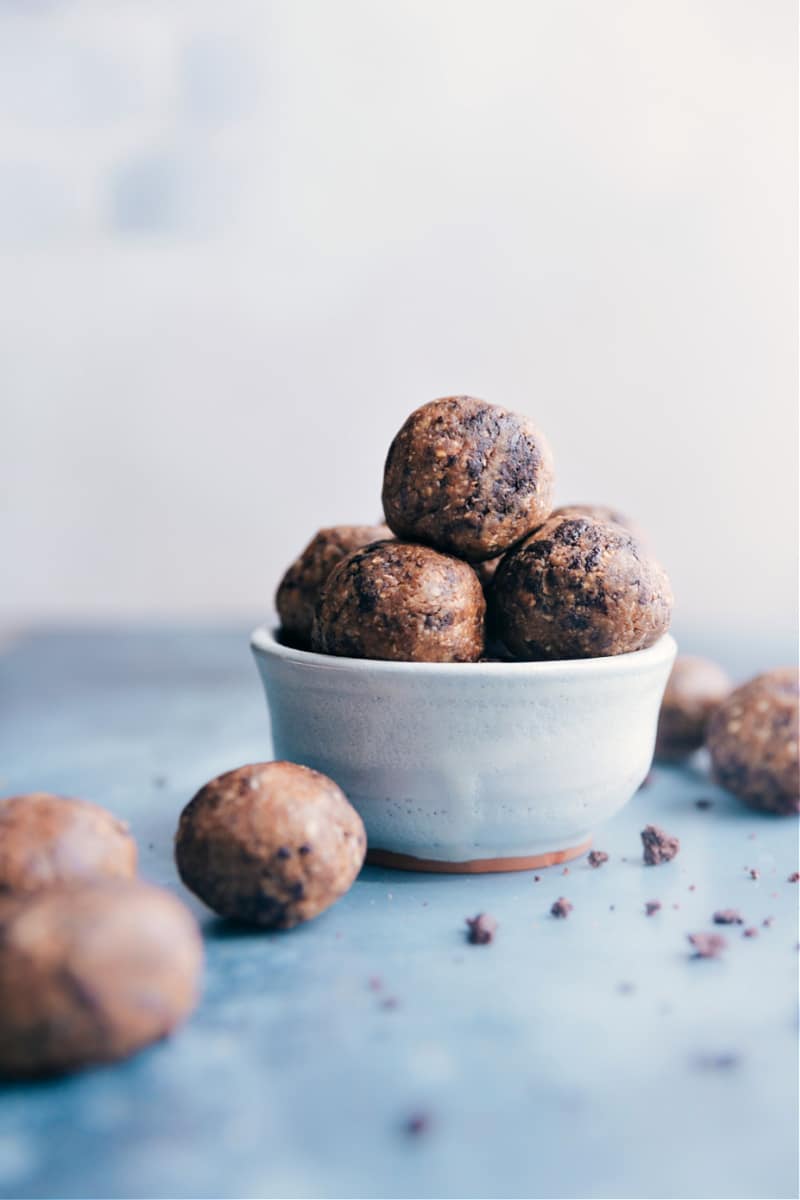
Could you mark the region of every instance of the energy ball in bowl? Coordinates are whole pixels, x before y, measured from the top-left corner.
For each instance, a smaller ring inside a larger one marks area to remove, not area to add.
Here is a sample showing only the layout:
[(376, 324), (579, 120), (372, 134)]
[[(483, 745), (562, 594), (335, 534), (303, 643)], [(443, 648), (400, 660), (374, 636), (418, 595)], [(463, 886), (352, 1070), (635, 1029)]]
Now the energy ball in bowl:
[(0, 799), (0, 892), (32, 892), (44, 887), (98, 877), (129, 878), (136, 874), (137, 849), (126, 824), (101, 807), (86, 801), (39, 792), (34, 792)]
[(793, 668), (782, 668), (762, 674), (735, 690), (721, 703), (712, 716), (708, 727), (707, 742), (714, 773), (719, 783), (754, 808), (783, 815), (800, 812), (800, 768), (798, 764), (798, 734), (799, 700), (798, 671)]
[(320, 653), (357, 658), (427, 662), (476, 662), (484, 653), (486, 603), (480, 581), (470, 564), (422, 545), (391, 540), (356, 551), (336, 567), (326, 581), (317, 610), (312, 637), (312, 648)]
[(54, 887), (32, 894), (0, 898), (0, 1075), (31, 1076), (69, 1071), (95, 1064), (120, 1059), (167, 1035), (189, 1015), (197, 1001), (204, 952), (196, 923), (188, 909), (170, 893), (137, 881), (99, 881)]
[(669, 627), (673, 599), (666, 573), (634, 537), (619, 527), (590, 517), (553, 517), (504, 557), (496, 573), (491, 591), (492, 631), (516, 657), (527, 659), (571, 659), (611, 656), (643, 649), (653, 644)]
[(466, 395), (432, 401), (413, 412), (391, 443), (384, 470), (383, 503), (387, 523), (400, 538), (421, 541), (475, 563), (496, 556), (525, 536), (546, 518), (552, 506), (553, 468), (550, 447), (542, 434), (528, 418)]
[(669, 679), (660, 710), (655, 755), (661, 761), (679, 761), (689, 756), (703, 744), (709, 719), (716, 708), (731, 691), (731, 682), (725, 671), (715, 662), (702, 657), (681, 656), (676, 661)]
[(181, 813), (175, 847), (176, 863), (184, 884), (222, 917), (270, 928), (286, 930), (323, 912), (348, 890), (361, 869), (366, 851), (366, 836), (361, 818), (332, 779), (309, 768), (289, 762), (271, 762), (243, 766), (209, 781)]
[(301, 646), (308, 645), (311, 635), (314, 612), (321, 588), (332, 568), (351, 552), (370, 543), (392, 537), (391, 531), (385, 524), (373, 525), (341, 525), (321, 529), (287, 570), (278, 587), (275, 600), (283, 634)]

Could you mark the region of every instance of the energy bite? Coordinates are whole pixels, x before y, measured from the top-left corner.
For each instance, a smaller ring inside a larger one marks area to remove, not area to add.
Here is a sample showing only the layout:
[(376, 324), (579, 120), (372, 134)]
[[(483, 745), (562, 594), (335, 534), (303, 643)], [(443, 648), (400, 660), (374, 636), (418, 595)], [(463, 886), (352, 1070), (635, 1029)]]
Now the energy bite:
[(709, 723), (707, 741), (715, 777), (720, 784), (753, 808), (782, 815), (800, 812), (800, 768), (798, 762), (798, 719), (800, 710), (798, 671), (792, 668), (783, 668), (763, 673), (735, 690), (716, 710)]
[(287, 570), (278, 587), (275, 600), (276, 608), (281, 621), (281, 632), (302, 646), (310, 642), (314, 611), (322, 586), (333, 567), (351, 552), (370, 543), (393, 537), (387, 525), (343, 525), (324, 528), (319, 530), (300, 555)]
[(49, 888), (28, 896), (19, 895), (0, 898), (0, 1075), (30, 1076), (75, 1070), (93, 1064), (121, 1059), (168, 1034), (190, 1014), (198, 999), (204, 949), (193, 917), (186, 907), (168, 892), (134, 880), (100, 880)]
[(512, 653), (523, 659), (570, 659), (608, 656), (640, 650), (652, 645), (669, 627), (673, 596), (665, 572), (633, 536), (618, 526), (587, 517), (554, 517), (505, 555), (495, 574), (490, 597), (490, 623), (493, 634), (499, 637)]
[(717, 664), (707, 658), (682, 656), (675, 661), (664, 695), (659, 717), (655, 757), (663, 761), (679, 761), (689, 756), (703, 744), (709, 719), (714, 710), (731, 691), (731, 682), (725, 671)]
[(425, 546), (395, 541), (371, 545), (350, 555), (332, 571), (322, 590), (312, 633), (312, 649), (322, 653), (355, 658), (429, 662), (474, 662), (484, 654), (485, 598), (475, 571), (466, 563)]
[(386, 459), (382, 497), (387, 523), (400, 538), (423, 541), (474, 563), (496, 557), (546, 519), (552, 507), (553, 473), (552, 455), (545, 437), (528, 418), (466, 395), (435, 400), (413, 411), (392, 442)]
[(550, 515), (571, 518), (590, 517), (597, 520), (619, 526), (626, 530), (643, 543), (647, 542), (644, 533), (640, 525), (620, 511), (606, 505), (590, 504), (573, 504), (556, 507)]
[(101, 807), (83, 800), (63, 797), (43, 792), (35, 792), (0, 799), (0, 892), (33, 892), (45, 887), (99, 877), (130, 878), (136, 874), (137, 848), (126, 824)]
[(176, 835), (175, 858), (183, 883), (220, 916), (269, 928), (288, 929), (323, 912), (349, 889), (362, 867), (366, 850), (366, 836), (361, 819), (339, 787), (328, 776), (288, 761), (251, 764), (216, 777), (203, 787), (183, 810)]

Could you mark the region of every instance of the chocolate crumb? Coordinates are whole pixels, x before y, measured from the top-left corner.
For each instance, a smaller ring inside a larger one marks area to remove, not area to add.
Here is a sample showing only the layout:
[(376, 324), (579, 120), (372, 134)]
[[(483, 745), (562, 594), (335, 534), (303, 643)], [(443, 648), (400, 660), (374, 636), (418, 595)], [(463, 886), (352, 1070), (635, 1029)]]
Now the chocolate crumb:
[(587, 861), (590, 867), (597, 868), (603, 865), (609, 859), (609, 855), (605, 852), (597, 850), (592, 850), (588, 855)]
[(760, 872), (758, 868), (749, 868), (749, 874), (750, 878), (757, 881), (760, 877)]
[(466, 923), (468, 927), (467, 939), (470, 944), (477, 945), (490, 944), (493, 940), (498, 926), (497, 922), (491, 915), (482, 913), (472, 918), (467, 918)]
[(712, 918), (713, 922), (720, 925), (743, 924), (743, 919), (740, 913), (735, 909), (724, 909), (715, 911)]
[(643, 845), (643, 857), (646, 865), (658, 865), (674, 858), (680, 849), (680, 843), (677, 837), (669, 835), (657, 826), (649, 825), (640, 833)]
[(405, 1125), (405, 1129), (408, 1134), (412, 1136), (418, 1136), (428, 1132), (431, 1124), (431, 1120), (429, 1115), (423, 1112), (419, 1112), (411, 1115), (406, 1121)]
[(695, 807), (700, 810), (704, 811), (713, 807), (713, 800), (703, 797), (695, 800)]
[(719, 934), (702, 932), (688, 935), (688, 939), (694, 949), (694, 953), (692, 957), (705, 959), (716, 958), (727, 948), (727, 940)]
[(562, 875), (568, 875), (569, 873), (569, 869), (568, 867), (564, 867), (562, 871)]
[(795, 883), (800, 881), (800, 872), (795, 871), (788, 877), (787, 881), (791, 883)]
[(662, 906), (661, 902), (657, 900), (652, 900), (645, 903), (645, 912), (648, 917), (653, 915), (661, 910)]
[(774, 916), (767, 916), (762, 922), (762, 927), (768, 928), (772, 926), (774, 922)]
[(754, 927), (748, 927), (743, 930), (743, 937), (750, 938), (754, 938), (758, 936), (758, 929)]
[(533, 878), (534, 882), (538, 882), (541, 881), (541, 876), (535, 874)]
[(692, 884), (688, 887), (689, 892), (690, 891), (695, 891), (696, 889), (696, 885)]
[(551, 907), (550, 912), (553, 917), (560, 918), (566, 918), (573, 909), (573, 904), (562, 896), (555, 901)]

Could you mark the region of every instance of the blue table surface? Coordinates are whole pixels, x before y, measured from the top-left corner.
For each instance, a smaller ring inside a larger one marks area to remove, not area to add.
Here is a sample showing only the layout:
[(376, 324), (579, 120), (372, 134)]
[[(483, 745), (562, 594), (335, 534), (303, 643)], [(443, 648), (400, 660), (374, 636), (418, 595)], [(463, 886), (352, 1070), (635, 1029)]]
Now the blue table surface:
[[(442, 1197), (772, 1198), (797, 1196), (797, 887), (786, 879), (797, 867), (797, 823), (751, 813), (709, 782), (702, 762), (681, 769), (656, 767), (653, 780), (594, 840), (611, 861), (594, 871), (583, 861), (538, 872), (456, 878), (366, 868), (349, 894), (320, 919), (287, 934), (246, 933), (219, 922), (182, 890), (172, 862), (172, 838), (180, 809), (202, 783), (224, 769), (270, 756), (266, 711), (243, 630), (138, 630), (29, 635), (9, 644), (0, 659), (0, 793), (44, 789), (91, 798), (128, 819), (140, 844), (142, 874), (184, 896), (202, 922), (207, 948), (206, 995), (183, 1031), (128, 1062), (56, 1081), (0, 1088), (0, 1194), (12, 1197)], [(721, 960), (692, 960), (686, 934), (713, 928), (710, 915), (720, 907), (737, 907), (759, 935), (748, 940), (733, 926)], [(792, 645), (731, 643), (717, 651), (740, 676), (791, 657)], [(657, 869), (642, 865), (639, 830), (654, 821), (681, 838), (680, 856)], [(500, 922), (496, 942), (483, 948), (466, 944), (463, 920), (483, 910)], [(550, 904), (563, 894), (575, 905), (567, 921), (549, 917)], [(643, 904), (652, 898), (664, 907), (648, 919)], [(714, 800), (709, 811), (695, 808), (700, 796)]]

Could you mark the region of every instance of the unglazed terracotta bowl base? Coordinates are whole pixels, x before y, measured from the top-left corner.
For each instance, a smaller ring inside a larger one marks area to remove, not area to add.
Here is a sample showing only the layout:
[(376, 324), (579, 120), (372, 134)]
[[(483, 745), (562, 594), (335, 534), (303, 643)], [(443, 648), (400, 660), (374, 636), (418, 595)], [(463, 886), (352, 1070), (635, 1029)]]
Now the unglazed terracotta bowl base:
[(575, 859), (587, 852), (592, 843), (591, 836), (578, 846), (531, 856), (475, 859), (459, 862), (425, 859), (379, 849), (369, 850), (366, 858), (367, 864), (409, 871), (445, 873), (487, 873), (520, 871), (543, 868)]

